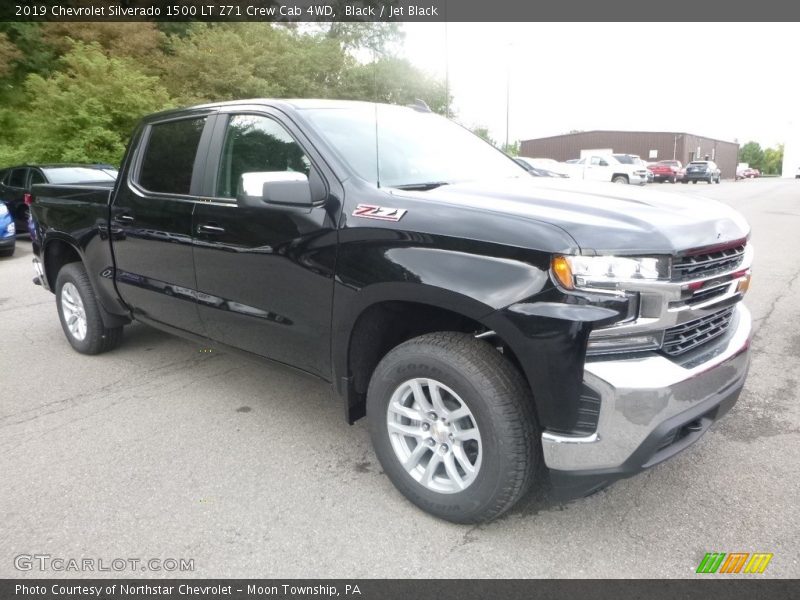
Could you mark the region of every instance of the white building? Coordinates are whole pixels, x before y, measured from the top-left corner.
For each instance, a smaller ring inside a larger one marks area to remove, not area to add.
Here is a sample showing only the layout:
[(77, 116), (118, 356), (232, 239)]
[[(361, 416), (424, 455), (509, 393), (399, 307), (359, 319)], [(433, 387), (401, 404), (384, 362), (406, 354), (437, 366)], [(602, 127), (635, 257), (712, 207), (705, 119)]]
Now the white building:
[(795, 123), (790, 123), (787, 128), (786, 138), (784, 144), (784, 154), (782, 170), (782, 177), (787, 178), (793, 178), (800, 173), (800, 127)]

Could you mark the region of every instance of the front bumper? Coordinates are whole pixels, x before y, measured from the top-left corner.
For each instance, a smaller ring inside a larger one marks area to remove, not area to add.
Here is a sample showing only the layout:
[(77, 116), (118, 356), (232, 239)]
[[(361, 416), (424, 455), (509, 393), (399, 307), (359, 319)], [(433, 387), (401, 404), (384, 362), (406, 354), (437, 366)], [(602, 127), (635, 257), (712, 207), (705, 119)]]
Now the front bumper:
[(654, 353), (636, 357), (586, 361), (584, 382), (600, 394), (601, 402), (597, 430), (591, 436), (579, 437), (542, 433), (544, 459), (558, 495), (576, 497), (589, 494), (620, 478), (628, 477), (669, 458), (698, 440), (712, 423), (726, 412), (738, 399), (748, 371), (751, 318), (745, 305), (738, 303), (728, 332), (677, 360)]
[(646, 184), (649, 180), (648, 176), (644, 175), (630, 174), (629, 177), (629, 183), (636, 185), (642, 185)]

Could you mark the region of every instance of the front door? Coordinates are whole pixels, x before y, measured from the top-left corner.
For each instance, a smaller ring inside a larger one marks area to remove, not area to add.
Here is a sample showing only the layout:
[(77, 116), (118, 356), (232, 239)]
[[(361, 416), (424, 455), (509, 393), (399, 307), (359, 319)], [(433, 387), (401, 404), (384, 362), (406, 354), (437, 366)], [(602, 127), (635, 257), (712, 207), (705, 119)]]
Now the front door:
[[(290, 123), (283, 122), (279, 114), (265, 109), (260, 112), (219, 114), (207, 168), (207, 180), (211, 201), (196, 205), (193, 222), (199, 312), (210, 337), (226, 344), (326, 377), (330, 375), (330, 335), (338, 203), (330, 200), (330, 187), (335, 180), (300, 132)], [(313, 205), (300, 207), (245, 203), (239, 193), (244, 173), (284, 172), (288, 175), (305, 174), (311, 183)]]

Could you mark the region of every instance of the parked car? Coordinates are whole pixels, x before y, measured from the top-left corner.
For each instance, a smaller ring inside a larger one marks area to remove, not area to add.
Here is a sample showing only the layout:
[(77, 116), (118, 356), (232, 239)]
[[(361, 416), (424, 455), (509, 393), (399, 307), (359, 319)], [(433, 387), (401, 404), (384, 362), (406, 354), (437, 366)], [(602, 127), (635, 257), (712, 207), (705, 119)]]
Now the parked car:
[(517, 157), (513, 159), (521, 166), (527, 170), (530, 175), (538, 177), (545, 177), (568, 178), (568, 175), (533, 165), (531, 160), (524, 157)]
[(703, 161), (693, 161), (687, 164), (685, 174), (682, 182), (687, 184), (690, 180), (694, 185), (699, 181), (705, 181), (710, 184), (715, 182), (719, 184), (721, 180), (721, 171), (717, 165), (712, 161), (701, 160)]
[(754, 168), (748, 168), (737, 171), (737, 178), (743, 179), (748, 178), (755, 178), (760, 177), (761, 174), (759, 170)]
[[(134, 131), (116, 188), (36, 185), (31, 210), (37, 235), (33, 244), (37, 282), (53, 293), (64, 336), (77, 352), (97, 355), (121, 344), (124, 325), (135, 320), (221, 348), (232, 348), (298, 368), (333, 384), (348, 423), (366, 417), (375, 452), (385, 474), (411, 502), (437, 516), (459, 523), (487, 521), (509, 510), (533, 486), (549, 485), (561, 496), (583, 496), (665, 460), (692, 444), (736, 402), (747, 376), (752, 318), (741, 301), (749, 283), (752, 254), (749, 225), (739, 213), (724, 204), (599, 184), (563, 185), (563, 180), (529, 177), (505, 155), (463, 128), (429, 111), (371, 103), (309, 100), (245, 100), (167, 111), (146, 117)], [(313, 443), (296, 434), (287, 443)], [(177, 235), (175, 242), (147, 231)]]
[(7, 257), (13, 255), (15, 249), (16, 227), (13, 219), (5, 203), (0, 200), (0, 257)]
[(22, 165), (8, 168), (0, 173), (0, 200), (5, 202), (14, 219), (18, 232), (28, 232), (28, 221), (31, 186), (41, 183), (64, 184), (77, 184), (84, 183), (113, 185), (117, 174), (116, 169), (111, 165), (100, 164), (96, 165), (74, 164), (48, 164), (44, 165)]
[(571, 166), (570, 177), (592, 181), (606, 181), (619, 184), (630, 184), (645, 185), (648, 181), (647, 169), (631, 159), (626, 162), (622, 162), (613, 155), (592, 154), (582, 158), (576, 163)]
[(654, 181), (662, 183), (666, 181), (674, 183), (682, 179), (682, 165), (680, 161), (674, 160), (663, 160), (649, 166), (648, 168), (653, 174)]
[(800, 179), (800, 167), (798, 167), (796, 173), (795, 177), (796, 179)]

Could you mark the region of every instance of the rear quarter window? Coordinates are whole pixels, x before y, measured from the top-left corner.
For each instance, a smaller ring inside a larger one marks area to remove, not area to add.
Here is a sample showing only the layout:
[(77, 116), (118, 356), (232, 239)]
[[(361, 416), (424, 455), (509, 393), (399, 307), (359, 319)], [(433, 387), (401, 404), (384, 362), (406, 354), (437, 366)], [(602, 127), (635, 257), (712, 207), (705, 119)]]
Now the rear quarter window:
[(194, 164), (206, 118), (202, 117), (154, 124), (150, 128), (141, 162), (137, 183), (148, 191), (182, 195), (189, 195)]

